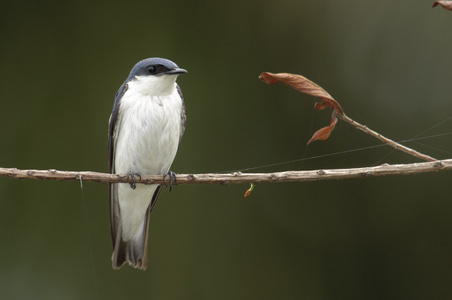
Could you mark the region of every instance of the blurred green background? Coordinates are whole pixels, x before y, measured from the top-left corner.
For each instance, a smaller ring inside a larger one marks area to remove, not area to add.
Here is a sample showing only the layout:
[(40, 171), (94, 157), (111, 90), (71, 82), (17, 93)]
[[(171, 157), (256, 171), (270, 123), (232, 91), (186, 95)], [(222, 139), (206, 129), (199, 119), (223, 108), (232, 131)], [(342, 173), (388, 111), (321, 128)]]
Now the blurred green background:
[[(312, 133), (329, 122), (330, 112), (312, 112), (315, 98), (300, 94), (284, 85), (267, 86), (257, 79), (262, 71), (299, 73), (318, 83), (337, 99), (350, 117), (396, 140), (407, 140), (452, 116), (452, 40), (451, 35), (452, 13), (439, 8), (431, 9), (432, 1), (236, 1), (73, 1), (3, 1), (0, 13), (1, 26), (0, 69), (1, 106), (0, 111), (0, 167), (107, 171), (107, 124), (116, 92), (135, 63), (144, 58), (157, 56), (171, 59), (190, 72), (177, 80), (184, 91), (188, 117), (187, 128), (172, 170), (179, 173), (219, 172), (242, 169), (379, 145), (376, 141), (341, 121), (328, 141), (305, 145)], [(162, 193), (150, 223), (148, 271), (142, 272), (125, 266), (117, 272), (112, 269), (107, 185), (85, 182), (81, 191), (79, 182), (36, 181), (0, 178), (0, 299), (416, 299), (452, 299), (452, 225), (451, 172), (419, 175), (305, 183), (259, 184), (249, 198), (242, 198), (249, 185), (183, 185)], [(351, 167), (419, 161), (385, 146), (372, 149), (250, 170), (256, 172)], [(452, 139), (448, 135), (405, 144), (437, 158), (452, 158)], [(451, 132), (452, 121), (447, 121), (422, 136)]]

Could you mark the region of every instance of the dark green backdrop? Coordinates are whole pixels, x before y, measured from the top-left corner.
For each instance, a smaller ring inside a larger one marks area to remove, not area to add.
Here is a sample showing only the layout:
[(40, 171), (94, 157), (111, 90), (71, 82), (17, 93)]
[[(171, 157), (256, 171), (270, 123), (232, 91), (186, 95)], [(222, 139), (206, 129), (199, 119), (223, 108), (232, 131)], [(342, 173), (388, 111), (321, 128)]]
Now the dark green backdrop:
[[(321, 85), (340, 102), (347, 115), (396, 140), (409, 139), (451, 116), (452, 108), (451, 12), (431, 7), (432, 1), (198, 1), (118, 1), (11, 1), (3, 3), (0, 12), (0, 141), (0, 167), (107, 171), (107, 124), (115, 93), (134, 64), (142, 58), (157, 56), (171, 59), (190, 72), (178, 81), (184, 92), (188, 116), (187, 129), (172, 171), (183, 173), (216, 172), (253, 167), (380, 144), (348, 125), (340, 123), (328, 141), (305, 145), (313, 131), (328, 123), (329, 112), (313, 112), (314, 99), (282, 85), (267, 86), (256, 78), (263, 71), (300, 73)], [(391, 299), (452, 299), (452, 223), (451, 174), (446, 172), (412, 176), (396, 176), (371, 179), (258, 185), (249, 198), (242, 198), (248, 186), (182, 185), (162, 194), (150, 221), (149, 267), (145, 273), (125, 266), (119, 272), (111, 269), (108, 188), (103, 184), (70, 182), (0, 179), (0, 299)], [(258, 172), (345, 167), (414, 162), (418, 160), (385, 147), (253, 170)], [(438, 158), (452, 158), (452, 137), (446, 136), (406, 144)], [(451, 132), (451, 120), (423, 135)]]

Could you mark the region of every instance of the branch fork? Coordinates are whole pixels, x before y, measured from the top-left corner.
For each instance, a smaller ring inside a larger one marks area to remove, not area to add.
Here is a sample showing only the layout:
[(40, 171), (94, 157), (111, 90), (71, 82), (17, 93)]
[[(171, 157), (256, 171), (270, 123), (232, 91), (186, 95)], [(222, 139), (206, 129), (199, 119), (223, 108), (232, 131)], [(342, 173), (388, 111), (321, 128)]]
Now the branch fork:
[(315, 132), (312, 137), (308, 142), (308, 144), (317, 140), (325, 140), (329, 137), (335, 126), (338, 118), (350, 124), (356, 128), (378, 139), (384, 143), (404, 152), (423, 160), (428, 161), (436, 161), (436, 159), (400, 144), (378, 133), (346, 116), (343, 110), (337, 101), (327, 92), (321, 87), (303, 76), (289, 73), (278, 73), (262, 72), (259, 77), (262, 81), (268, 84), (274, 84), (281, 82), (297, 90), (302, 93), (317, 97), (319, 98), (321, 102), (317, 102), (314, 107), (315, 110), (322, 110), (329, 107), (332, 111), (332, 115), (330, 125), (322, 128)]

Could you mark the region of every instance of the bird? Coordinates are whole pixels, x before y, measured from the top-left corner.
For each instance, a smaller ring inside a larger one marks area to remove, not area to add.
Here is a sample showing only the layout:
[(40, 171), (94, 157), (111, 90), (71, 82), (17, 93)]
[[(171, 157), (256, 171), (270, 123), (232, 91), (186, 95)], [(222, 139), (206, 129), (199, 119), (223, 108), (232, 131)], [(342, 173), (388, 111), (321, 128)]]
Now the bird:
[(110, 205), (110, 224), (113, 249), (112, 260), (112, 267), (117, 270), (126, 263), (137, 269), (146, 270), (147, 266), (147, 250), (150, 213), (154, 207), (161, 191), (163, 185), (155, 184), (147, 185), (135, 183), (136, 178), (146, 175), (163, 175), (163, 179), (169, 175), (171, 189), (175, 174), (170, 169), (176, 155), (180, 141), (185, 130), (186, 117), (184, 100), (180, 87), (176, 82), (177, 76), (188, 72), (170, 60), (162, 58), (148, 58), (138, 62), (132, 69), (129, 75), (116, 94), (113, 109), (109, 120), (108, 151), (109, 171), (113, 174), (126, 174), (133, 183), (110, 183), (109, 187)]

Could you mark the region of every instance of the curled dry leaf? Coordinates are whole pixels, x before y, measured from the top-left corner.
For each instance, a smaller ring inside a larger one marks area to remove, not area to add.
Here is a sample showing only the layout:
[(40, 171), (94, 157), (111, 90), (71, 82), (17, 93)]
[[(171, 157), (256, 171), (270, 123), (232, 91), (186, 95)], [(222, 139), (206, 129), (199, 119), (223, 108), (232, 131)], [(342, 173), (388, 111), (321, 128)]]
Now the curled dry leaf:
[(315, 104), (314, 110), (322, 110), (328, 107), (332, 110), (332, 116), (330, 125), (320, 129), (315, 133), (309, 141), (308, 144), (317, 140), (325, 140), (329, 137), (337, 122), (337, 115), (344, 115), (344, 113), (338, 102), (322, 88), (308, 79), (300, 75), (285, 73), (277, 73), (277, 74), (266, 72), (262, 72), (259, 77), (261, 80), (268, 84), (274, 84), (281, 82), (303, 93), (317, 97), (322, 101)]
[(277, 74), (266, 72), (260, 74), (259, 78), (263, 81), (268, 84), (273, 84), (281, 82), (303, 93), (320, 98), (324, 107), (329, 107), (337, 113), (342, 115), (343, 111), (338, 102), (322, 88), (313, 82), (306, 78), (300, 75), (293, 74), (287, 73), (277, 73)]
[(333, 113), (331, 120), (330, 125), (322, 128), (315, 132), (307, 144), (309, 144), (314, 141), (319, 140), (326, 140), (330, 135), (336, 124), (338, 119), (337, 118), (335, 114)]
[(444, 9), (448, 10), (452, 10), (452, 1), (436, 1), (433, 3), (433, 7), (435, 7), (439, 5), (441, 5)]

